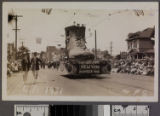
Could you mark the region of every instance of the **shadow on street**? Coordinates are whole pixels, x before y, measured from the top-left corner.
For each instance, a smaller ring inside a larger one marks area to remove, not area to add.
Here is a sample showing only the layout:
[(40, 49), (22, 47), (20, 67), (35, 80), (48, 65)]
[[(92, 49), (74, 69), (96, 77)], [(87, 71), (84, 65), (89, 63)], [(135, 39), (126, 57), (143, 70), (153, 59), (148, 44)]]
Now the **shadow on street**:
[(95, 75), (86, 74), (76, 75), (71, 74), (67, 74), (65, 75), (61, 75), (62, 77), (66, 77), (70, 79), (103, 79), (107, 78), (107, 76), (97, 75), (99, 74)]

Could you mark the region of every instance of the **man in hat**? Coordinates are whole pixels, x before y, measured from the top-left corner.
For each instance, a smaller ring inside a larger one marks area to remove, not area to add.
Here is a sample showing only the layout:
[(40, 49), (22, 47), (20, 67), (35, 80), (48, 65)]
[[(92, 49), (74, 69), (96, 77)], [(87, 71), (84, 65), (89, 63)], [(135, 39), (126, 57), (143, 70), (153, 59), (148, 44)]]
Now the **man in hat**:
[(31, 67), (34, 78), (34, 83), (35, 83), (38, 77), (38, 73), (40, 64), (41, 64), (41, 60), (37, 57), (37, 52), (35, 52), (34, 51), (33, 56), (31, 60)]

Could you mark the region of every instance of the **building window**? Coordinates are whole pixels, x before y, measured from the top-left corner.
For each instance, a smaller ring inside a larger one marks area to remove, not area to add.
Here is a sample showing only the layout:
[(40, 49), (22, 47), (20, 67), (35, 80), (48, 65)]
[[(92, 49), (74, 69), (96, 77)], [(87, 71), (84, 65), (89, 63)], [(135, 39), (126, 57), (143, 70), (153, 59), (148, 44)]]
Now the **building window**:
[(133, 48), (137, 48), (137, 41), (133, 41)]
[(128, 42), (128, 49), (129, 51), (132, 47), (132, 43), (130, 42)]

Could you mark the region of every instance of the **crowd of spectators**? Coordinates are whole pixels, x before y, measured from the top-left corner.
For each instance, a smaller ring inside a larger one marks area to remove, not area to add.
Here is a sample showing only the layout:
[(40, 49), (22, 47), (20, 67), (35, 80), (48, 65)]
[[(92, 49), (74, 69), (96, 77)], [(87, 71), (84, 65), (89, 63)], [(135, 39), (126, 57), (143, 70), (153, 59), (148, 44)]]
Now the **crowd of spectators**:
[(7, 61), (7, 74), (9, 77), (12, 73), (17, 72), (20, 70), (21, 70), (21, 65), (19, 61), (13, 61), (11, 62)]
[[(22, 71), (22, 67), (21, 60), (16, 60), (11, 62), (7, 61), (7, 75), (10, 76), (11, 76), (12, 73), (16, 73), (17, 72)], [(60, 65), (60, 61), (51, 61), (47, 63), (46, 63), (42, 61), (44, 60), (40, 59), (41, 60), (40, 67), (44, 69), (47, 64), (48, 68), (49, 68), (57, 69), (57, 71)]]
[(154, 60), (152, 59), (139, 59), (131, 60), (122, 59), (118, 60), (115, 60), (113, 61), (112, 72), (123, 73), (133, 74), (140, 75), (154, 75)]

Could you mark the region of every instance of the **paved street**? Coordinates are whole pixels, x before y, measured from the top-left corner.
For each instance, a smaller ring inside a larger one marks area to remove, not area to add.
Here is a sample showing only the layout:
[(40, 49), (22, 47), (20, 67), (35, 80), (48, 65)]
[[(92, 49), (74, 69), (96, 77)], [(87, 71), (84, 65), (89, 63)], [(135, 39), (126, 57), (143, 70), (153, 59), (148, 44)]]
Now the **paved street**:
[(36, 95), (41, 96), (93, 96), (97, 95), (102, 96), (122, 96), (120, 95), (127, 96), (152, 96), (153, 94), (154, 78), (150, 76), (144, 76), (127, 74), (123, 74), (117, 73), (101, 75), (86, 77), (78, 76), (75, 77), (73, 76), (66, 75), (66, 73), (55, 69), (51, 69), (45, 68), (47, 69), (41, 69), (39, 73), (39, 77), (36, 83), (34, 85), (33, 82), (33, 75), (31, 71), (29, 72), (28, 77), (27, 83), (24, 85), (23, 83), (22, 72), (12, 74), (12, 76), (8, 77), (7, 86), (7, 93), (9, 96), (12, 95), (27, 95), (32, 96)]

